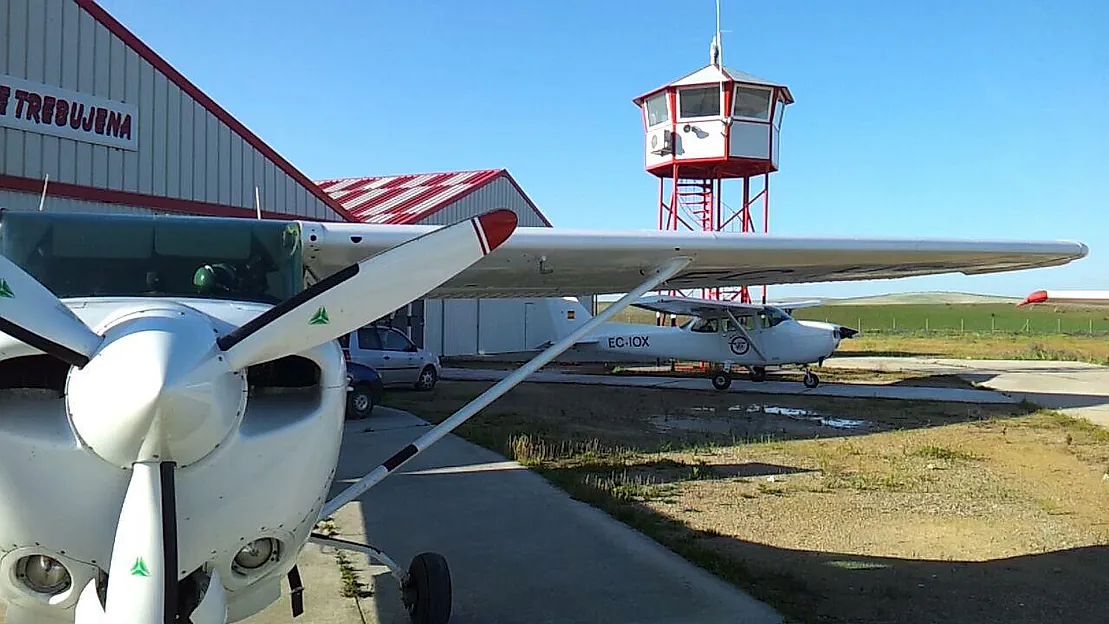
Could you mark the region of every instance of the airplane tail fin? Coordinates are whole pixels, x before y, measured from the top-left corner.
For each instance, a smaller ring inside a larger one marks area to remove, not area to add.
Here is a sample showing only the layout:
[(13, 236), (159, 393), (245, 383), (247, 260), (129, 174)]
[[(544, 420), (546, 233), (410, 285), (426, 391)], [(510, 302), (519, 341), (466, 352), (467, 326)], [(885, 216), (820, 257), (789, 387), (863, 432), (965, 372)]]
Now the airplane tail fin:
[[(550, 344), (563, 339), (594, 316), (579, 299), (571, 296), (552, 300), (549, 307), (553, 332), (553, 337)], [(587, 337), (578, 344), (596, 342)]]

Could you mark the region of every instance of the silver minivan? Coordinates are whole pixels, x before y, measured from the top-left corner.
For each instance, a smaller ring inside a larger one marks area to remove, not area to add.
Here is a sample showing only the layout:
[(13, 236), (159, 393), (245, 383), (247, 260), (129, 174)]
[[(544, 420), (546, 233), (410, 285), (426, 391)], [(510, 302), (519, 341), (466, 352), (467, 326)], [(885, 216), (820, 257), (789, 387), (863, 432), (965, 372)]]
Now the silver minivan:
[(368, 325), (340, 338), (340, 342), (349, 361), (369, 366), (377, 371), (385, 386), (412, 386), (420, 390), (429, 390), (434, 387), (438, 380), (441, 368), (439, 356), (418, 347), (402, 332), (394, 328), (377, 325)]

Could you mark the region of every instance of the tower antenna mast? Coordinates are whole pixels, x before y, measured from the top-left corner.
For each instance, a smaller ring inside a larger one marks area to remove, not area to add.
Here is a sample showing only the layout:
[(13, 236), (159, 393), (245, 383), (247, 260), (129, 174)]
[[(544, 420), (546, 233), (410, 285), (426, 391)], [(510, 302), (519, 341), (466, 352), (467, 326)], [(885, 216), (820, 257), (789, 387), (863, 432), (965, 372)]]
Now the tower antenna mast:
[(716, 0), (716, 29), (712, 44), (710, 47), (710, 63), (715, 66), (719, 67), (723, 67), (722, 50), (722, 43), (720, 23), (720, 0)]

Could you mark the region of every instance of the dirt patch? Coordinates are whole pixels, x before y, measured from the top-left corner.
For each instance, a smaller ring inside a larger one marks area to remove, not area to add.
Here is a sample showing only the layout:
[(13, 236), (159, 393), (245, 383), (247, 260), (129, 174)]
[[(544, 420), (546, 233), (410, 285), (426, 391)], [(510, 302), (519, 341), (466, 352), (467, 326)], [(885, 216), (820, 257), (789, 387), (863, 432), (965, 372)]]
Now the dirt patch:
[[(462, 427), (461, 435), (529, 465), (576, 497), (603, 509), (689, 559), (775, 606), (795, 622), (1101, 622), (1109, 602), (1108, 549), (1109, 433), (1082, 421), (1024, 406), (955, 404), (537, 384), (522, 384)], [(491, 384), (472, 382), (443, 382), (434, 393), (391, 393), (385, 403), (440, 421)], [(865, 426), (836, 428), (811, 416), (866, 422)]]

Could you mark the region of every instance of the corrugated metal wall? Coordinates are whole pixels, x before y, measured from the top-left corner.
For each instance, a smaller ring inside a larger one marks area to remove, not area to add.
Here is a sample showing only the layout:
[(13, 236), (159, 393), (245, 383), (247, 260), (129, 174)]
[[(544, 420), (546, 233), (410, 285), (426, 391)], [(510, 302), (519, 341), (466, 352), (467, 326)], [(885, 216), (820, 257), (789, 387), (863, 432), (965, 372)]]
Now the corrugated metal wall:
[(340, 218), (324, 203), (241, 138), (71, 0), (0, 0), (0, 73), (19, 78), (138, 105), (138, 152), (0, 127), (0, 174), (38, 179), (48, 174), (53, 181), (248, 208), (254, 208), (254, 186), (259, 185), (264, 209), (307, 218), (335, 220)]
[(478, 190), (449, 205), (423, 220), (419, 221), (420, 224), (436, 225), (445, 225), (466, 219), (496, 208), (509, 208), (517, 214), (520, 226), (542, 227), (546, 225), (512, 183), (502, 175)]
[[(43, 208), (47, 212), (71, 213), (76, 212), (93, 212), (107, 214), (138, 214), (142, 215), (161, 214), (161, 212), (145, 208), (133, 206), (126, 206), (83, 200), (60, 197), (53, 197), (47, 196)], [(39, 210), (40, 195), (4, 190), (0, 190), (0, 209), (24, 211), (35, 211)]]

